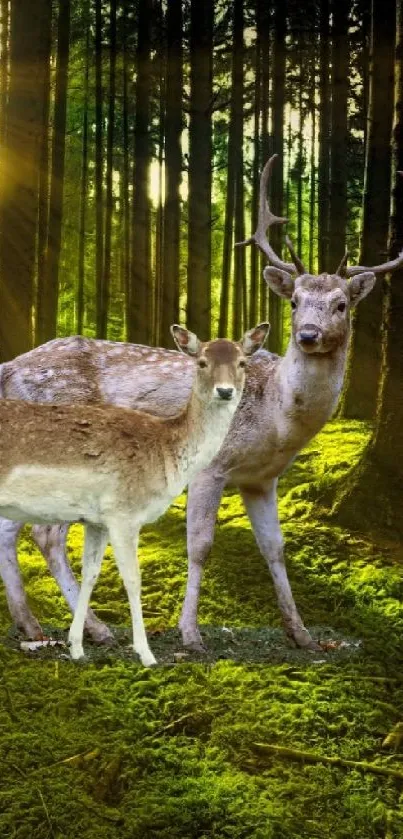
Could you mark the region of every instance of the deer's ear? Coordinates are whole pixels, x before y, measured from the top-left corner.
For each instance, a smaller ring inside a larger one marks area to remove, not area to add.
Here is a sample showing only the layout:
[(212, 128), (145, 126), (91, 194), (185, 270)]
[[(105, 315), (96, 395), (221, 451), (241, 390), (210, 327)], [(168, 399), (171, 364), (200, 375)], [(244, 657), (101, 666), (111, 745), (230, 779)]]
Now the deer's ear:
[(170, 327), (171, 333), (178, 348), (185, 353), (193, 356), (199, 354), (201, 347), (201, 343), (195, 334), (185, 328), (175, 324)]
[(366, 272), (355, 275), (350, 281), (348, 286), (350, 298), (350, 304), (353, 309), (373, 288), (376, 281), (376, 275), (372, 272)]
[(265, 280), (271, 289), (278, 295), (290, 299), (294, 292), (295, 284), (294, 280), (288, 272), (273, 266), (268, 265), (264, 268), (263, 275)]
[(251, 355), (259, 349), (264, 343), (270, 331), (270, 324), (266, 322), (258, 325), (244, 334), (241, 344), (243, 351), (247, 356)]

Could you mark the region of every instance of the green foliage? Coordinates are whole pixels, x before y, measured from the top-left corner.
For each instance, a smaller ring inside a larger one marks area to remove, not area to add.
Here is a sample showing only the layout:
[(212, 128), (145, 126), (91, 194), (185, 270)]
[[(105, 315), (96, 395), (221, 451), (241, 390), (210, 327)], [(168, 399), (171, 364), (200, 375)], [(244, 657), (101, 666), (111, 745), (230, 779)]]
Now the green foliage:
[[(403, 619), (401, 567), (395, 561), (395, 548), (328, 525), (317, 502), (335, 481), (341, 481), (365, 448), (371, 430), (359, 423), (331, 423), (307, 449), (281, 481), (281, 511), (290, 577), (297, 604), (316, 637), (354, 639), (362, 644), (314, 654), (288, 648), (279, 628), (279, 615), (272, 588), (237, 494), (227, 494), (221, 506), (214, 550), (203, 585), (201, 618), (212, 654), (203, 662), (174, 656), (181, 649), (175, 629), (184, 589), (186, 568), (184, 497), (180, 498), (161, 522), (143, 532), (141, 547), (144, 610), (152, 645), (161, 664), (151, 671), (140, 668), (127, 649), (127, 630), (118, 629), (119, 648), (106, 652), (87, 645), (88, 661), (81, 665), (73, 664), (61, 650), (25, 655), (19, 650), (15, 633), (10, 632), (4, 593), (0, 599), (0, 631), (5, 635), (0, 650), (0, 836), (22, 839), (116, 839), (176, 839), (317, 839), (401, 837), (403, 826), (400, 785), (395, 778), (360, 770), (258, 753), (254, 743), (266, 743), (304, 753), (359, 761), (401, 772), (400, 742), (387, 754), (381, 742), (403, 717), (403, 681), (400, 676)], [(32, 606), (44, 624), (68, 626), (68, 610), (25, 532), (20, 543), (21, 563)], [(109, 550), (92, 602), (100, 617), (123, 628), (128, 623), (127, 601)], [(68, 546), (73, 565), (78, 572), (83, 534), (73, 527)]]

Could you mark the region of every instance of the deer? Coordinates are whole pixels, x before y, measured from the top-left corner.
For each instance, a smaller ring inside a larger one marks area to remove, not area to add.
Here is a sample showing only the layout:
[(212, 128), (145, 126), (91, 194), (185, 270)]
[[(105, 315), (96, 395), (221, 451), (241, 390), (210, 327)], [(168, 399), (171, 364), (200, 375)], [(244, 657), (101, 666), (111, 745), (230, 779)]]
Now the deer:
[[(393, 270), (403, 263), (403, 252), (394, 260), (373, 267), (348, 266), (346, 253), (335, 273), (308, 274), (289, 240), (285, 239), (293, 262), (284, 262), (271, 247), (266, 235), (271, 226), (285, 224), (287, 220), (271, 212), (267, 195), (276, 156), (272, 156), (261, 173), (257, 230), (243, 245), (257, 245), (269, 262), (264, 271), (265, 281), (275, 294), (285, 298), (292, 311), (291, 335), (284, 357), (260, 349), (249, 359), (247, 383), (227, 437), (213, 461), (189, 483), (187, 507), (188, 582), (180, 622), (184, 646), (201, 651), (205, 646), (196, 620), (203, 570), (213, 542), (218, 507), (225, 487), (231, 485), (240, 491), (258, 546), (271, 574), (284, 628), (292, 644), (312, 649), (318, 647), (299, 615), (287, 575), (283, 539), (278, 516), (277, 491), (279, 477), (334, 412), (343, 385), (350, 334), (351, 312), (373, 288), (377, 275)], [(191, 359), (174, 350), (79, 337), (55, 339), (2, 365), (0, 373), (3, 397), (37, 402), (114, 404), (139, 409), (156, 416), (171, 417), (189, 397), (192, 378)], [(15, 544), (20, 524), (2, 519), (0, 523), (0, 569), (12, 618), (28, 637), (41, 638), (41, 627), (29, 607), (16, 560)], [(60, 526), (34, 526), (33, 535), (72, 610), (78, 596), (78, 586), (65, 555), (66, 523)], [(100, 643), (111, 643), (111, 631), (89, 610), (86, 626), (93, 638)]]
[(83, 522), (85, 532), (83, 558), (82, 582), (69, 632), (70, 653), (73, 661), (84, 657), (83, 638), (84, 623), (92, 591), (99, 574), (106, 543), (110, 542), (129, 599), (134, 649), (145, 667), (157, 663), (148, 644), (142, 613), (140, 591), (140, 571), (137, 553), (139, 534), (142, 526), (159, 518), (185, 486), (217, 453), (229, 429), (245, 383), (247, 357), (259, 348), (268, 334), (269, 324), (261, 324), (246, 333), (240, 342), (219, 339), (202, 343), (193, 332), (174, 324), (170, 329), (179, 348), (193, 359), (192, 385), (186, 405), (169, 418), (153, 416), (130, 408), (90, 404), (72, 405), (39, 404), (6, 399), (0, 401), (0, 514), (18, 522)]

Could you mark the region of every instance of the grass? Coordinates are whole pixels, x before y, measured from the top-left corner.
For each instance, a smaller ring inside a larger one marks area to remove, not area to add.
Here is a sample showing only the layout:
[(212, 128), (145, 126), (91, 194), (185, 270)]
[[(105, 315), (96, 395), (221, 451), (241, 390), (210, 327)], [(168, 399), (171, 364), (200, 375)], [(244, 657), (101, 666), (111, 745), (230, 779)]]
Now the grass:
[[(144, 609), (151, 645), (161, 664), (153, 670), (142, 669), (128, 652), (128, 603), (109, 552), (92, 602), (98, 615), (117, 628), (118, 649), (103, 651), (87, 643), (88, 660), (74, 665), (60, 648), (24, 655), (10, 626), (3, 591), (0, 595), (0, 836), (22, 839), (155, 839), (328, 839), (398, 839), (403, 836), (401, 722), (403, 715), (402, 639), (403, 635), (402, 568), (399, 547), (335, 527), (321, 513), (320, 503), (356, 464), (368, 440), (370, 429), (356, 422), (331, 423), (294, 464), (282, 480), (280, 507), (290, 580), (298, 607), (317, 638), (345, 638), (351, 645), (325, 653), (312, 654), (288, 647), (282, 632), (272, 586), (237, 495), (228, 493), (222, 503), (214, 548), (203, 584), (200, 618), (211, 654), (203, 661), (183, 655), (176, 627), (184, 591), (186, 570), (184, 497), (180, 498), (161, 522), (144, 532), (141, 545)], [(42, 559), (24, 533), (20, 545), (21, 562), (32, 607), (44, 625), (65, 630), (69, 621), (68, 610)], [(79, 573), (82, 536), (80, 528), (72, 528), (69, 545), (72, 564)], [(389, 748), (381, 745), (391, 731)]]

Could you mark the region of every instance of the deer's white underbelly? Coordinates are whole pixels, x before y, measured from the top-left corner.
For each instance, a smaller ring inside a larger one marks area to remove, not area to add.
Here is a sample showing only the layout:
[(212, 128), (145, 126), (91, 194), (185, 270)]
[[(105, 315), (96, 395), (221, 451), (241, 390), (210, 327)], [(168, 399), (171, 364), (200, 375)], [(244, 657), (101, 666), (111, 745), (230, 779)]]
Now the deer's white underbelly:
[(103, 524), (103, 515), (108, 507), (110, 488), (104, 484), (110, 484), (110, 477), (106, 482), (105, 475), (81, 468), (76, 469), (71, 467), (55, 468), (37, 465), (21, 465), (12, 469), (5, 477), (0, 479), (0, 515), (18, 521), (40, 523), (87, 521), (97, 524)]

